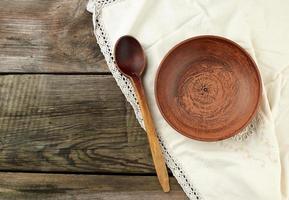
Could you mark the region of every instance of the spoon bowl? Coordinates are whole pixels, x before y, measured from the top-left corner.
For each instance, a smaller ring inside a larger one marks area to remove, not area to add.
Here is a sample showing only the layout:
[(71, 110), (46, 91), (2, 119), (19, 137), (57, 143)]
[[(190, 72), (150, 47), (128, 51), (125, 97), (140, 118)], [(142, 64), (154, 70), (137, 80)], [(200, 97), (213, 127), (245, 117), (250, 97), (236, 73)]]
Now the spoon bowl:
[(123, 74), (129, 77), (141, 76), (146, 66), (146, 61), (144, 52), (142, 47), (140, 43), (134, 37), (130, 36), (124, 36), (120, 38), (119, 39), (115, 46), (115, 52), (116, 62), (119, 69)]

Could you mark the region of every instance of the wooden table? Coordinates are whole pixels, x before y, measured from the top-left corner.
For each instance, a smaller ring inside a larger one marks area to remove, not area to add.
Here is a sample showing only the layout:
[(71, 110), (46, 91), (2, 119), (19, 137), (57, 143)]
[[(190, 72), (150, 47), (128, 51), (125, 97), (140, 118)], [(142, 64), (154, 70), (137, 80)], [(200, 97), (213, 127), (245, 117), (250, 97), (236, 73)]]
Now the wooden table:
[(145, 133), (138, 124), (131, 107), (124, 98), (107, 67), (94, 38), (92, 28), (91, 15), (85, 11), (86, 1), (80, 0), (0, 0), (0, 7), (0, 172), (0, 199), (54, 199), (139, 199), (187, 199), (174, 178), (170, 178), (172, 190), (168, 195), (162, 192), (156, 178)]

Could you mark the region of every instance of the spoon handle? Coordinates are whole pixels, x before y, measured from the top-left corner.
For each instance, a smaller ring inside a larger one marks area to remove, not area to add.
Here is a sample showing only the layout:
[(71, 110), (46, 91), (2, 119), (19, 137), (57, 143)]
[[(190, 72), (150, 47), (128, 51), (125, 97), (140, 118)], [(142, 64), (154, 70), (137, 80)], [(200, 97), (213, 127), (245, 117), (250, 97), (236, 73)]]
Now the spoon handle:
[(148, 106), (145, 94), (143, 85), (141, 79), (138, 77), (133, 77), (132, 80), (133, 81), (136, 93), (137, 99), (139, 103), (144, 122), (150, 147), (153, 160), (156, 172), (161, 186), (164, 192), (169, 192), (170, 190), (169, 179), (167, 170), (164, 159), (156, 132), (152, 117)]

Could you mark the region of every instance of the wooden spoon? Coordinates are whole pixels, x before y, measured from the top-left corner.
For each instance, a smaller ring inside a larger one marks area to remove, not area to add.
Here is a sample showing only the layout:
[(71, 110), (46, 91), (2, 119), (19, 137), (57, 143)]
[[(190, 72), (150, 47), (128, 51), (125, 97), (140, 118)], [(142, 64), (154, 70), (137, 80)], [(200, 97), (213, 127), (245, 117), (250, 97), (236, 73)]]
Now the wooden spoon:
[(158, 178), (164, 192), (169, 192), (170, 188), (169, 183), (168, 173), (158, 140), (154, 125), (151, 114), (149, 110), (143, 86), (141, 78), (144, 70), (146, 66), (146, 61), (144, 52), (140, 44), (134, 37), (130, 36), (123, 36), (116, 42), (115, 49), (115, 57), (117, 66), (120, 71), (127, 77), (131, 80), (134, 86), (136, 93), (137, 99), (139, 103), (143, 118), (145, 126), (152, 155), (153, 160)]

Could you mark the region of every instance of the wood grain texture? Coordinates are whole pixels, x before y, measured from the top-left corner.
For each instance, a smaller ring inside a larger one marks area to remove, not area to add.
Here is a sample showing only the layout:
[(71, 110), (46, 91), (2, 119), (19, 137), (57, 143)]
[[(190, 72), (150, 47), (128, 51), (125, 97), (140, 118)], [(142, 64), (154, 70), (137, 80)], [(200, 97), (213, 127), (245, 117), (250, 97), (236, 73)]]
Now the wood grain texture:
[[(0, 74), (20, 73), (17, 75), (0, 75), (0, 171), (13, 171), (17, 173), (0, 172), (0, 200), (29, 200), (34, 199), (45, 200), (72, 199), (91, 200), (95, 199), (118, 200), (171, 200), (187, 199), (174, 178), (170, 178), (172, 192), (168, 194), (163, 193), (155, 176), (135, 176), (135, 173), (145, 175), (151, 175), (155, 173), (145, 132), (141, 129), (136, 120), (132, 108), (126, 101), (110, 75), (68, 75), (72, 74), (105, 74), (109, 73), (107, 66), (93, 35), (91, 15), (85, 11), (86, 0), (53, 1), (47, 0), (0, 0)], [(126, 174), (126, 176), (114, 175), (90, 175), (93, 174)], [(36, 75), (46, 73), (51, 75)], [(35, 75), (26, 75), (31, 72)], [(30, 173), (19, 173), (24, 171)]]
[(90, 200), (137, 200), (182, 200), (187, 199), (174, 178), (170, 179), (172, 190), (170, 193), (163, 193), (159, 185), (156, 177), (152, 176), (114, 176), (92, 175), (66, 175), (18, 173), (0, 173), (0, 190), (1, 200), (10, 200), (14, 199), (21, 200), (29, 200), (33, 199), (46, 200), (69, 200), (73, 199)]
[(86, 11), (86, 0), (72, 0), (66, 1), (56, 0), (52, 1), (48, 0), (0, 0), (0, 72), (35, 73), (43, 72), (48, 73), (88, 73), (109, 72), (94, 36), (93, 32), (91, 14)]
[(114, 173), (155, 173), (151, 158), (146, 135), (136, 120), (131, 106), (127, 103), (111, 75), (38, 75), (1, 75), (0, 81), (0, 170), (15, 171), (71, 172)]

